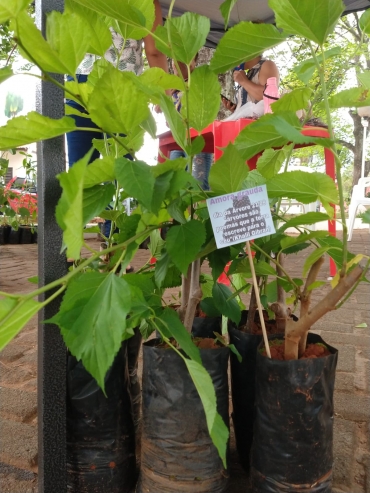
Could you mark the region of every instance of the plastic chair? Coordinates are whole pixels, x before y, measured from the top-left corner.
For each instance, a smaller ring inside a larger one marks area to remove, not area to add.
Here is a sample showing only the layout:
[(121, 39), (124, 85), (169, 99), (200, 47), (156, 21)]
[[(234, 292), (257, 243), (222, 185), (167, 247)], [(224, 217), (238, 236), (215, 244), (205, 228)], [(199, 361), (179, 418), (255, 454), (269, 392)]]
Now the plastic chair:
[(370, 186), (370, 176), (365, 178), (360, 178), (358, 184), (353, 187), (350, 205), (349, 208), (348, 231), (348, 241), (351, 241), (353, 232), (354, 225), (356, 217), (356, 213), (359, 205), (370, 206), (370, 198), (365, 196), (365, 189)]

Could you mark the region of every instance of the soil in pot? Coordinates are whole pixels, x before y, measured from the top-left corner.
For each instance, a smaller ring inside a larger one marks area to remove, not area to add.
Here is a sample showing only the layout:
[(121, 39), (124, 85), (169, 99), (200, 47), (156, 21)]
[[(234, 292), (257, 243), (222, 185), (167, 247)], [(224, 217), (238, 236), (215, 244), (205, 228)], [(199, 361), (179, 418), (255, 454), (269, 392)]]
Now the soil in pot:
[[(299, 359), (316, 358), (328, 356), (331, 354), (329, 350), (325, 344), (320, 342), (316, 343), (312, 343), (307, 345), (305, 351)], [(285, 361), (284, 350), (284, 341), (281, 339), (271, 339), (269, 342), (271, 357), (272, 359), (276, 360)], [(266, 356), (266, 349), (264, 348), (259, 351), (264, 356)]]
[[(333, 439), (333, 400), (335, 373), (338, 354), (337, 350), (327, 344), (317, 334), (308, 334), (307, 356), (298, 360), (283, 361), (276, 359), (270, 359), (257, 352), (256, 378), (256, 412), (253, 443), (251, 454), (251, 483), (253, 493), (332, 493)], [(312, 358), (313, 352), (317, 352), (312, 346), (321, 347), (319, 357)]]
[[(250, 450), (252, 445), (253, 435), (253, 424), (255, 411), (254, 407), (255, 399), (255, 378), (256, 358), (257, 348), (262, 340), (262, 329), (257, 311), (252, 328), (252, 333), (247, 333), (242, 330), (246, 328), (248, 311), (242, 311), (241, 321), (238, 328), (230, 322), (228, 327), (230, 343), (234, 345), (243, 359), (240, 363), (235, 354), (231, 353), (230, 357), (231, 371), (232, 400), (233, 406), (232, 416), (238, 455), (241, 464), (246, 471), (249, 471), (250, 463)], [(275, 320), (268, 320), (267, 312), (264, 312), (265, 322), (268, 333), (275, 335), (278, 331)]]
[(9, 225), (3, 225), (5, 226), (0, 226), (0, 245), (4, 245), (8, 243), (8, 240), (11, 228)]
[(130, 391), (128, 368), (127, 345), (125, 340), (105, 378), (106, 397), (93, 378), (73, 356), (69, 355), (68, 359), (67, 382), (67, 491), (71, 493), (130, 493), (137, 476), (136, 472), (135, 449), (135, 432)]
[[(209, 435), (204, 410), (197, 391), (183, 360), (176, 352), (163, 346), (157, 347), (159, 340), (155, 339), (143, 344), (142, 442), (141, 470), (137, 493), (221, 493), (226, 491), (228, 483), (228, 474)], [(228, 426), (228, 381), (227, 372), (229, 351), (228, 347), (216, 347), (212, 338), (211, 342), (206, 340), (205, 346), (212, 346), (212, 350), (200, 349), (202, 361), (210, 375), (215, 386), (218, 411)]]
[(16, 230), (12, 228), (11, 228), (8, 239), (8, 243), (11, 244), (19, 244), (20, 240), (20, 229)]

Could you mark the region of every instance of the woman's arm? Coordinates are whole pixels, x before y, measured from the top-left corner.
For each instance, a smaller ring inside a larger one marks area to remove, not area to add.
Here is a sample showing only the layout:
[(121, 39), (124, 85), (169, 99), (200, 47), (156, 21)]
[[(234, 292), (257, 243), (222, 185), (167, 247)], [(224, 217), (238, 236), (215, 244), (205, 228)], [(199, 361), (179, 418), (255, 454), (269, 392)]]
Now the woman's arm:
[(262, 100), (263, 96), (264, 88), (268, 78), (273, 77), (277, 77), (277, 83), (279, 83), (279, 72), (275, 63), (267, 59), (263, 64), (259, 73), (259, 83), (257, 84), (249, 80), (248, 79), (246, 73), (243, 71), (235, 71), (233, 75), (235, 81), (245, 89), (252, 98), (258, 101)]
[[(149, 35), (144, 38), (144, 47), (148, 61), (150, 67), (157, 67), (161, 68), (166, 72), (168, 72), (168, 64), (166, 56), (156, 48), (153, 36)], [(154, 32), (157, 26), (163, 24), (161, 7), (158, 0), (154, 0), (155, 12), (155, 18), (154, 23), (152, 28), (152, 32)]]

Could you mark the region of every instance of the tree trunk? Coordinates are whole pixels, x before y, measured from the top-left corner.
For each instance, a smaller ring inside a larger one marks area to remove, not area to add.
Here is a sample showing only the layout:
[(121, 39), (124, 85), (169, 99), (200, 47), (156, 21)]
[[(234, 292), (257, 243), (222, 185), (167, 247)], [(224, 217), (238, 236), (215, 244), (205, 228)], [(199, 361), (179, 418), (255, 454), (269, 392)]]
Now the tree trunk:
[[(361, 123), (361, 118), (356, 111), (348, 111), (352, 119), (354, 124), (354, 128), (353, 133), (355, 141), (354, 148), (354, 160), (352, 180), (352, 187), (357, 184), (361, 176), (362, 151), (363, 147), (363, 127)], [(369, 169), (369, 166), (365, 167), (365, 176), (367, 175), (366, 168)], [(369, 130), (366, 134), (368, 135)]]

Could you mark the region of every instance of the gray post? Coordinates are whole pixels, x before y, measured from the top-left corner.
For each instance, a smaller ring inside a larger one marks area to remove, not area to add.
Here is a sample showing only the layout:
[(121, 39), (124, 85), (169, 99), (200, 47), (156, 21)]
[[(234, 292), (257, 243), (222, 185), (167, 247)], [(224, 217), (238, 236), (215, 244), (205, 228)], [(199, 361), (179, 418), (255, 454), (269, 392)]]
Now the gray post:
[[(53, 316), (58, 310), (61, 299), (56, 299), (39, 314), (38, 345), (38, 403), (39, 493), (66, 493), (66, 349), (58, 327), (50, 324), (44, 325), (43, 321)], [(55, 208), (62, 191), (55, 175), (65, 170), (65, 160), (64, 137), (60, 137), (41, 142), (38, 146), (37, 154), (38, 162), (38, 230), (39, 286), (44, 285), (64, 275), (67, 270), (65, 256), (60, 254), (62, 242), (62, 233), (55, 220)], [(37, 112), (56, 120), (64, 115), (64, 103), (62, 91), (49, 82), (42, 81), (37, 92)], [(46, 14), (52, 10), (63, 11), (64, 0), (36, 0), (36, 17), (38, 26), (45, 37), (46, 25)], [(62, 83), (64, 77), (56, 74), (55, 79)]]

